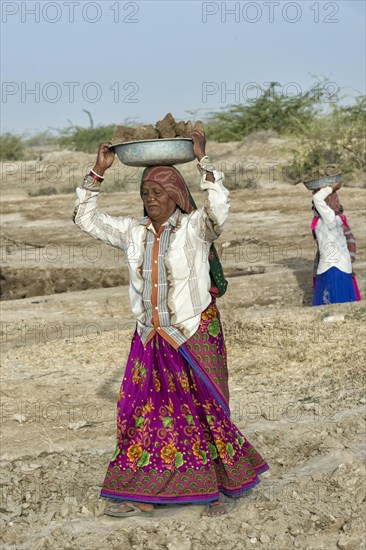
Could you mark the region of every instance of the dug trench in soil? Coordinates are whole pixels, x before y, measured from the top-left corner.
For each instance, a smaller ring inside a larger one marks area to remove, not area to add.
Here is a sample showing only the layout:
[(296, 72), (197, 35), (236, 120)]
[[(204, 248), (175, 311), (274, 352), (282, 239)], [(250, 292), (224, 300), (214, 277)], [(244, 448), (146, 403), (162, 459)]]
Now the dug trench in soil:
[(73, 269), (63, 268), (51, 269), (29, 268), (19, 269), (4, 267), (0, 269), (0, 292), (1, 300), (10, 300), (82, 290), (101, 288), (109, 288), (128, 284), (128, 274), (127, 270), (108, 268), (77, 268)]

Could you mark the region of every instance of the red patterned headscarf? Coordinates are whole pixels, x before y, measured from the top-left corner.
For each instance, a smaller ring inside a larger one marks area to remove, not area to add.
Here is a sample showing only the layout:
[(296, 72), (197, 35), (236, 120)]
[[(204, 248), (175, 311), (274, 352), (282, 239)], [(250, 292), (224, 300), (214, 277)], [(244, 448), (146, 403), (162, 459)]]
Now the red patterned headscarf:
[(176, 204), (180, 207), (182, 211), (188, 214), (192, 212), (194, 208), (191, 203), (189, 193), (185, 181), (179, 172), (172, 166), (152, 166), (146, 168), (142, 175), (140, 193), (142, 197), (142, 189), (144, 181), (151, 181), (160, 184)]
[(335, 212), (338, 213), (342, 213), (343, 209), (340, 203), (339, 198), (336, 192), (334, 190), (325, 200), (326, 204)]
[[(340, 202), (336, 190), (329, 195), (324, 199), (326, 203), (336, 214), (341, 216), (343, 213), (343, 207)], [(314, 203), (312, 203), (312, 206), (314, 214), (314, 218), (320, 217), (314, 206)]]
[[(181, 174), (172, 166), (152, 166), (145, 168), (141, 179), (140, 194), (142, 198), (143, 184), (146, 181), (151, 181), (160, 184), (170, 196), (172, 199), (183, 212), (189, 214), (197, 208), (187, 186)], [(211, 287), (210, 292), (214, 298), (225, 294), (228, 284), (225, 279), (222, 266), (214, 244), (212, 243), (210, 249), (209, 257), (208, 258), (210, 267)], [(146, 209), (144, 209), (144, 215), (147, 215)]]

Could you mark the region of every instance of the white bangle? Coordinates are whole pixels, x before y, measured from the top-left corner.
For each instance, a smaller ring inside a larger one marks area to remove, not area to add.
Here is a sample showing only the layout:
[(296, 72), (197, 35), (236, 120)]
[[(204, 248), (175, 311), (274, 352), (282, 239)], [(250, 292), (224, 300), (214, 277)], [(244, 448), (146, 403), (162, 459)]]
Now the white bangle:
[(205, 156), (199, 161), (198, 168), (201, 174), (202, 175), (206, 173), (207, 172), (213, 172), (215, 169), (215, 167), (211, 162), (208, 156)]
[(84, 189), (96, 192), (100, 190), (101, 184), (101, 183), (103, 183), (98, 181), (88, 174), (86, 174), (82, 183), (81, 186)]
[(104, 176), (101, 176), (95, 172), (95, 171), (91, 169), (90, 172), (91, 172), (99, 178), (100, 178), (104, 180)]

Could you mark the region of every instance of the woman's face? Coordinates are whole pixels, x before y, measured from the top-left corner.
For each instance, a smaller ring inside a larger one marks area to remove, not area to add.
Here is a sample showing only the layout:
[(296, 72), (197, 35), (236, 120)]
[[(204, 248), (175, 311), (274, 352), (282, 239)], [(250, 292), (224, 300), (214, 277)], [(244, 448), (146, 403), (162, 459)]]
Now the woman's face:
[(143, 203), (149, 217), (152, 221), (156, 221), (162, 223), (168, 220), (168, 219), (174, 212), (176, 208), (176, 204), (170, 196), (159, 183), (148, 181), (144, 181), (142, 189), (142, 197)]

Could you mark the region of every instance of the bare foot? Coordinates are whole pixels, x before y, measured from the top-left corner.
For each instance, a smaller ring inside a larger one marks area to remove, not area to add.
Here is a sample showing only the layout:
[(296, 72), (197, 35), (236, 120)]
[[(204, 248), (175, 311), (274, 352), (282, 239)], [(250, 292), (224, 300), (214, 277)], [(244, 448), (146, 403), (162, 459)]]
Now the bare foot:
[(229, 506), (224, 502), (218, 500), (211, 503), (208, 506), (201, 514), (201, 517), (213, 517), (226, 514), (229, 510)]

